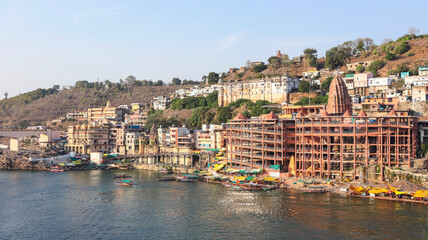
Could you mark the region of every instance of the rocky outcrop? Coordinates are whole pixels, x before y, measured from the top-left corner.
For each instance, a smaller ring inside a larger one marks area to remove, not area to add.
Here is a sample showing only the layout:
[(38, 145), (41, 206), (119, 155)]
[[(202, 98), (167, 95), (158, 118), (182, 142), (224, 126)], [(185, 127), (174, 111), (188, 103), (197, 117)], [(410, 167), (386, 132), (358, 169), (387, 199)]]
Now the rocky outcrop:
[(31, 162), (27, 159), (25, 159), (15, 153), (7, 152), (9, 153), (4, 153), (0, 158), (0, 169), (10, 169), (29, 170), (50, 170), (41, 162)]

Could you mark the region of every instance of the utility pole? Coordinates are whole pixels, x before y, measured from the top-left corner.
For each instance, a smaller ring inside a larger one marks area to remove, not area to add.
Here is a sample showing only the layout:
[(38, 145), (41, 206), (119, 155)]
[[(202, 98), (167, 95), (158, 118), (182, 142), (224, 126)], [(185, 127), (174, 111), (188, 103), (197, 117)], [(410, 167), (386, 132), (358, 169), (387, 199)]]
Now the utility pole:
[(311, 96), (310, 98), (311, 94), (311, 86), (312, 80), (312, 76), (311, 74), (309, 81), (309, 105), (311, 105)]

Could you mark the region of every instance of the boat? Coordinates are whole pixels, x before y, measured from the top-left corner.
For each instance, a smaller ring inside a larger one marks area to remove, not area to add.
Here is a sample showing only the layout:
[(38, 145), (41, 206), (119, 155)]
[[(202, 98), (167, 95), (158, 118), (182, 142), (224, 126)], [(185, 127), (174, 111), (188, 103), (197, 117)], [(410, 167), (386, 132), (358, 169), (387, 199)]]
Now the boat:
[(129, 180), (123, 180), (123, 179), (120, 181), (115, 180), (117, 181), (115, 181), (116, 185), (121, 186), (126, 186), (131, 187), (133, 185), (131, 181)]
[(164, 169), (160, 169), (159, 172), (164, 173), (168, 173), (169, 174), (174, 173), (171, 169), (167, 169), (163, 168)]
[(133, 176), (127, 175), (125, 174), (127, 173), (115, 173), (113, 177), (114, 178), (130, 178)]
[(174, 181), (175, 179), (175, 177), (173, 176), (164, 176), (161, 178), (156, 180), (159, 181)]
[(61, 168), (57, 166), (58, 167), (51, 167), (50, 171), (53, 172), (63, 172), (66, 170), (62, 168)]
[(278, 186), (276, 185), (265, 185), (261, 184), (245, 183), (223, 183), (224, 186), (229, 188), (233, 190), (252, 191), (265, 191), (272, 190), (278, 188)]
[(198, 176), (194, 175), (183, 175), (181, 176), (177, 176), (175, 177), (177, 181), (186, 182), (197, 182), (199, 178)]
[(326, 193), (327, 191), (323, 188), (304, 188), (302, 189), (303, 193)]
[(54, 172), (63, 172), (66, 170), (62, 169), (52, 169), (49, 171)]

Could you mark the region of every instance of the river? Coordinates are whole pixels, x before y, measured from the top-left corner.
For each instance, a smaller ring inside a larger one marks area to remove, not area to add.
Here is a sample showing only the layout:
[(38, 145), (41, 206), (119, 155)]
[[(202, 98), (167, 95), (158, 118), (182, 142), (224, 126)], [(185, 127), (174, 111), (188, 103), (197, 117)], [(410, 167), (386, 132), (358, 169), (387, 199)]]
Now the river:
[(114, 185), (112, 175), (120, 170), (93, 170), (87, 171), (53, 172), (35, 171), (0, 171), (0, 239), (373, 239), (428, 239), (428, 208), (421, 204), (344, 197), (334, 194), (303, 194), (295, 190), (282, 189), (266, 192), (244, 192), (227, 190), (222, 185), (203, 183), (157, 182), (160, 173), (141, 170), (128, 170), (136, 185), (130, 188)]

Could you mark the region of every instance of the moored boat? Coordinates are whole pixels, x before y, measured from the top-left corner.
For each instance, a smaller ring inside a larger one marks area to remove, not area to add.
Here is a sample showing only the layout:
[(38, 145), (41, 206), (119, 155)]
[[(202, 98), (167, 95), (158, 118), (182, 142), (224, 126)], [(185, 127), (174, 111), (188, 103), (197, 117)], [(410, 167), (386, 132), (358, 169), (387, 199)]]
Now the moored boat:
[(181, 176), (177, 176), (175, 177), (177, 181), (186, 182), (194, 182), (198, 181), (199, 177), (195, 175), (183, 175)]
[(123, 180), (123, 179), (120, 181), (115, 180), (117, 181), (115, 181), (116, 185), (123, 186), (127, 186), (131, 187), (133, 185), (131, 181), (129, 180)]
[(113, 177), (114, 178), (130, 178), (133, 176), (127, 175), (125, 174), (127, 173), (115, 173)]
[(175, 177), (173, 176), (164, 176), (161, 178), (156, 180), (159, 181), (174, 181), (175, 179)]

